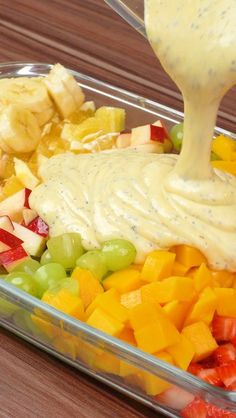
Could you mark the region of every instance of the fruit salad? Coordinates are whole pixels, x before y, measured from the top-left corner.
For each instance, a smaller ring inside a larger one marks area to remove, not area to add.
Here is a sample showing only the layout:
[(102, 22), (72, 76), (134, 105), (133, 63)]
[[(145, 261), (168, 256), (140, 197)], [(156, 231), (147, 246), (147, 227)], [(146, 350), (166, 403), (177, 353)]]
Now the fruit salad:
[[(51, 237), (48, 225), (30, 206), (29, 199), (32, 190), (41, 182), (39, 170), (44, 161), (55, 155), (69, 152), (76, 153), (93, 153), (132, 149), (138, 152), (167, 153), (180, 151), (183, 137), (183, 124), (175, 125), (169, 130), (162, 121), (154, 119), (152, 123), (126, 130), (125, 109), (105, 106), (97, 108), (93, 101), (87, 101), (81, 88), (69, 72), (58, 63), (46, 77), (6, 79), (0, 79), (0, 256), (1, 279), (62, 312), (99, 330), (182, 370), (190, 373), (210, 384), (229, 391), (236, 391), (236, 272), (218, 271), (211, 269), (205, 256), (195, 248), (185, 245), (178, 245), (165, 250), (156, 250), (149, 253), (143, 264), (136, 264), (136, 246), (124, 239), (105, 240), (100, 249), (85, 251), (79, 233), (71, 232)], [(90, 344), (59, 329), (46, 317), (42, 318), (36, 311), (32, 316), (4, 299), (0, 299), (0, 315), (26, 327), (34, 335), (38, 335), (47, 340), (58, 351), (74, 359), (78, 358), (95, 371), (118, 376), (154, 399), (170, 408), (178, 409), (182, 417), (236, 417), (235, 413), (224, 411), (147, 372), (141, 371), (137, 368), (100, 349), (95, 350)], [(236, 176), (236, 143), (230, 138), (220, 135), (212, 140), (212, 166)]]

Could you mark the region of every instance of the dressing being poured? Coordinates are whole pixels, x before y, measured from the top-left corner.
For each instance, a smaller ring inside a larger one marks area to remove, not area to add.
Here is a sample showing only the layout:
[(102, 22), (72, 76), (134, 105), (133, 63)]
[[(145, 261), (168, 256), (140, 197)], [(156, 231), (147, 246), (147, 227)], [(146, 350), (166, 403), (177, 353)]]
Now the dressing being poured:
[(124, 238), (130, 240), (137, 248), (137, 262), (142, 262), (150, 251), (157, 248), (168, 248), (177, 244), (187, 244), (198, 248), (207, 256), (210, 266), (216, 269), (236, 270), (236, 177), (211, 169), (210, 160), (211, 142), (219, 103), (226, 91), (236, 83), (236, 0), (145, 0), (145, 20), (148, 37), (155, 52), (167, 72), (176, 83), (183, 94), (185, 109), (184, 138), (182, 150), (179, 157), (172, 155), (157, 155), (124, 150), (90, 155), (74, 155), (70, 153), (51, 158), (41, 169), (42, 184), (32, 192), (30, 200), (31, 205), (49, 225), (51, 235), (56, 235), (68, 231), (76, 231), (80, 233), (86, 249), (99, 248), (103, 241), (114, 238)]

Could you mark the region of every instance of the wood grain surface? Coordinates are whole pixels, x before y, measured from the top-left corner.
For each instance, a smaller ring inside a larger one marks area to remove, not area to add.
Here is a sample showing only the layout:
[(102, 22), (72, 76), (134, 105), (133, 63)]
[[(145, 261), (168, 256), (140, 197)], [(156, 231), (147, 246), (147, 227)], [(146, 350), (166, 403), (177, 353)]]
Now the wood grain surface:
[[(178, 109), (183, 109), (182, 99), (178, 90), (161, 68), (146, 40), (124, 22), (101, 0), (0, 0), (0, 62), (13, 61), (43, 62), (54, 63), (59, 62), (81, 72)], [(34, 348), (5, 331), (0, 330), (0, 418), (111, 418), (129, 418), (158, 417), (156, 413), (120, 395)], [(221, 107), (219, 125), (236, 132), (235, 104), (236, 98), (235, 88), (225, 98)]]

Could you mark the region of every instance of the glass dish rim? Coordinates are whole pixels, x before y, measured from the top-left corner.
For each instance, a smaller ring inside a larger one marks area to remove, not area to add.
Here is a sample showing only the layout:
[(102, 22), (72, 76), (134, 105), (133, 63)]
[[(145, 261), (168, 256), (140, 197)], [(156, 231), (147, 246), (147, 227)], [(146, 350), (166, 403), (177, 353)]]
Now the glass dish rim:
[[(141, 367), (150, 373), (155, 374), (155, 367), (165, 374), (170, 375), (170, 383), (173, 380), (178, 380), (177, 384), (185, 390), (187, 385), (191, 385), (191, 392), (194, 388), (198, 394), (201, 391), (205, 392), (213, 398), (215, 403), (216, 397), (220, 398), (226, 402), (234, 402), (236, 405), (236, 393), (232, 391), (227, 391), (209, 384), (192, 375), (191, 374), (154, 357), (114, 337), (108, 335), (51, 307), (45, 303), (15, 288), (0, 278), (0, 295), (11, 300), (12, 302), (17, 301), (23, 308), (27, 306), (33, 313), (35, 308), (40, 308), (58, 321), (63, 321), (68, 328), (67, 331), (75, 330), (75, 332), (81, 332), (86, 334), (97, 341), (102, 341), (116, 349), (119, 358), (119, 353), (123, 353), (127, 356), (123, 358), (135, 366)], [(98, 87), (105, 88), (134, 100), (140, 104), (135, 106), (144, 111), (149, 111), (142, 104), (155, 108), (160, 111), (165, 112), (178, 117), (183, 118), (183, 113), (174, 109), (143, 97), (136, 94), (76, 71), (68, 69), (74, 76), (79, 78), (80, 85), (83, 87), (82, 81), (95, 83)], [(5, 77), (1, 70), (11, 66), (11, 73), (22, 67), (35, 67), (39, 66), (46, 71), (52, 68), (53, 64), (38, 62), (13, 61), (9, 62), (0, 63), (0, 79)], [(228, 131), (220, 128), (216, 128), (217, 132), (226, 134), (236, 138), (236, 136)], [(132, 356), (139, 361), (135, 362)], [(133, 106), (135, 104), (127, 102)], [(41, 74), (34, 74), (40, 76)]]

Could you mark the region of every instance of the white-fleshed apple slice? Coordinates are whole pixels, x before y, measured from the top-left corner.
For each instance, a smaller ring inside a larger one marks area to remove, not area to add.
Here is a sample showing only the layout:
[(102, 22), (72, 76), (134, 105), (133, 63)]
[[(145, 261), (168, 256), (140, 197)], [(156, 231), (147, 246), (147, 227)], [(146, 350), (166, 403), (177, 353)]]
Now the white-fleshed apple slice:
[(15, 269), (17, 265), (18, 265), (27, 259), (29, 256), (23, 247), (24, 246), (19, 246), (0, 253), (0, 265), (1, 265), (9, 272), (10, 272)]
[(21, 222), (23, 218), (22, 212), (24, 207), (29, 208), (29, 196), (32, 190), (25, 188), (3, 200), (0, 204), (0, 216), (4, 216), (5, 215), (9, 216), (12, 221)]
[(37, 218), (38, 215), (36, 211), (32, 209), (26, 208), (24, 208), (22, 212), (23, 220), (25, 226), (27, 226), (36, 218)]
[(4, 229), (0, 228), (0, 252), (3, 252), (9, 250), (10, 248), (14, 248), (19, 246), (21, 245), (23, 241), (11, 233)]
[(131, 134), (131, 146), (136, 145), (142, 145), (150, 143), (150, 141), (155, 141), (163, 144), (166, 137), (167, 139), (168, 135), (168, 134), (166, 130), (162, 125), (160, 121), (154, 122), (156, 123), (137, 127), (132, 129)]
[(23, 242), (22, 247), (26, 250), (29, 255), (34, 256), (40, 256), (44, 250), (46, 245), (46, 239), (27, 228), (15, 222), (13, 222), (14, 230), (14, 235), (21, 239)]
[(12, 222), (9, 217), (10, 216), (4, 215), (6, 216), (0, 216), (0, 228), (4, 229), (4, 230), (9, 232), (12, 233), (13, 233), (14, 228)]
[(123, 133), (118, 136), (116, 142), (116, 147), (119, 149), (126, 148), (130, 146), (131, 144), (131, 133)]

